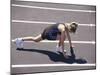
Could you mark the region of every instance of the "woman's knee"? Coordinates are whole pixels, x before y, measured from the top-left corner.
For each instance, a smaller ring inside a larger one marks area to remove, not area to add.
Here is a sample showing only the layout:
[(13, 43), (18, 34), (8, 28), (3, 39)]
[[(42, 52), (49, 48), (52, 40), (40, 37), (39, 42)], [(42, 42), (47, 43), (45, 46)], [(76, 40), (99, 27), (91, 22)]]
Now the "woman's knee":
[(39, 40), (34, 39), (35, 42), (39, 42)]
[(36, 42), (39, 42), (43, 39), (40, 37), (36, 38), (38, 37), (36, 37), (32, 39)]

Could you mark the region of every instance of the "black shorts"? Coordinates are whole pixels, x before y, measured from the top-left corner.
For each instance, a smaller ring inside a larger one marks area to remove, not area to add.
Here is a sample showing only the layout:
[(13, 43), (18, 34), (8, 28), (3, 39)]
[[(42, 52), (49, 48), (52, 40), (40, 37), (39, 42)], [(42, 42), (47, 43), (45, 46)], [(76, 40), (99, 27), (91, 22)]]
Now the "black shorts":
[(45, 40), (43, 39), (52, 40), (56, 40), (57, 39), (57, 35), (61, 33), (59, 33), (55, 32), (59, 30), (49, 31), (48, 31), (45, 29), (42, 34), (42, 39)]

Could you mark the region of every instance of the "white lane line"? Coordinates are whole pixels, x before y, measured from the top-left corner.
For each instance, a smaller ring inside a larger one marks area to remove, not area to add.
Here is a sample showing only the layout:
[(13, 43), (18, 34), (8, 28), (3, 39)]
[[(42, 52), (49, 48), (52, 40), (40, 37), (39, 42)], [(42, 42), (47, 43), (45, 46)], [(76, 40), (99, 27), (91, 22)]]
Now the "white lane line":
[[(83, 44), (95, 44), (95, 41), (72, 41), (72, 43)], [(54, 41), (44, 40), (40, 42), (43, 43), (58, 43), (59, 41), (58, 40)], [(32, 43), (34, 41), (23, 41), (25, 42)], [(64, 43), (69, 43), (69, 41), (64, 41)], [(11, 41), (14, 42), (14, 40)]]
[[(12, 20), (12, 22), (19, 23), (31, 23), (44, 24), (56, 24), (58, 22), (49, 22), (37, 21), (31, 21), (19, 20)], [(95, 26), (95, 24), (79, 24), (79, 26)]]
[(56, 22), (48, 22), (36, 21), (31, 21), (19, 20), (12, 20), (12, 22), (16, 22), (23, 23), (32, 23), (45, 24), (56, 24)]
[[(72, 41), (72, 43), (76, 43), (87, 44), (95, 44), (95, 41)], [(60, 41), (51, 41), (45, 40), (40, 42), (47, 43), (56, 43)], [(64, 43), (69, 43), (69, 41), (64, 41)]]
[(56, 66), (96, 66), (96, 64), (23, 64), (19, 65), (12, 65), (13, 68), (22, 67), (43, 67)]
[(53, 10), (66, 11), (81, 12), (89, 12), (93, 13), (97, 11), (89, 10), (81, 10), (69, 9), (56, 8), (47, 7), (43, 7), (35, 6), (24, 5), (12, 4), (12, 6), (20, 7), (31, 8), (42, 9)]

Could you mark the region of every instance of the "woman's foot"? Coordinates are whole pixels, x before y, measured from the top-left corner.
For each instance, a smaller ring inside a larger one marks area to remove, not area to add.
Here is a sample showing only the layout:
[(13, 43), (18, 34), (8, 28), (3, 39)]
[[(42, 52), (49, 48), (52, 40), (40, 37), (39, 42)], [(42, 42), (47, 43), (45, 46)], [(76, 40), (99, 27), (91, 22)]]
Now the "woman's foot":
[(62, 52), (62, 50), (61, 46), (56, 45), (58, 46), (56, 46), (56, 51), (59, 52), (63, 53)]
[(23, 42), (22, 38), (17, 38), (12, 41), (16, 44), (18, 50), (19, 49), (23, 49)]
[[(63, 52), (62, 47), (63, 46), (58, 46), (57, 44), (56, 49), (56, 51), (61, 52)], [(65, 54), (67, 51), (68, 50), (64, 50)]]

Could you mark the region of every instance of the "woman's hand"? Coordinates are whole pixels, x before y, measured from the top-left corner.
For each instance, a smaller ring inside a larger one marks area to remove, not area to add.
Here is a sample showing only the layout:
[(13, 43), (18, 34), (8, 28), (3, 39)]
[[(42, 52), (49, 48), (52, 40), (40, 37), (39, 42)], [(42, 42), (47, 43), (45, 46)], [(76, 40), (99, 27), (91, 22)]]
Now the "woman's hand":
[(64, 51), (62, 52), (64, 57), (67, 58), (66, 51)]
[(72, 58), (76, 59), (75, 58), (75, 54), (72, 46), (70, 47), (70, 51)]
[(73, 45), (70, 47), (75, 48), (75, 45), (71, 44)]

